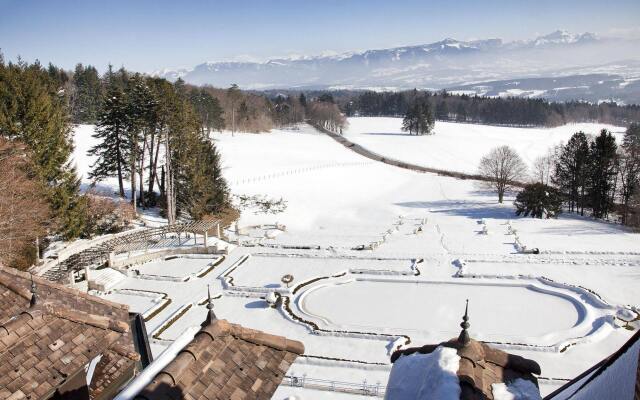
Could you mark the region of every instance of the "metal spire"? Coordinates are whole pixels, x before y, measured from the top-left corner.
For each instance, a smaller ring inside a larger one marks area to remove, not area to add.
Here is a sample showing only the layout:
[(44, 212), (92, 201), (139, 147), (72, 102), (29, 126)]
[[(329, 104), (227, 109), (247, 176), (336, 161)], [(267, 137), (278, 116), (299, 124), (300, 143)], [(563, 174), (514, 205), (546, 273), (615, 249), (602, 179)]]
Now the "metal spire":
[(469, 319), (468, 314), (468, 299), (466, 299), (465, 313), (463, 317), (463, 321), (460, 325), (462, 329), (462, 330), (459, 336), (458, 341), (464, 345), (468, 344), (470, 340), (470, 338), (469, 334), (467, 330), (470, 326), (468, 322)]
[(214, 322), (217, 318), (213, 310), (214, 306), (213, 307), (213, 302), (210, 293), (210, 286), (209, 284), (207, 289), (208, 293), (208, 302), (206, 307), (208, 311), (206, 320), (205, 320), (204, 324), (205, 326), (209, 325)]
[(35, 306), (37, 302), (36, 285), (33, 279), (33, 274), (31, 274), (31, 292), (30, 307), (34, 307)]

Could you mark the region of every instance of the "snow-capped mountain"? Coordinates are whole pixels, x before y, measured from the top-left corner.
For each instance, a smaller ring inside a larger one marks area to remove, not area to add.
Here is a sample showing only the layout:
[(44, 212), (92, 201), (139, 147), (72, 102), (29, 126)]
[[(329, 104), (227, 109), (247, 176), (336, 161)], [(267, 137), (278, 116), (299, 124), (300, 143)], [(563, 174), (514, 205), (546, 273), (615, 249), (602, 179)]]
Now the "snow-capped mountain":
[(565, 30), (558, 30), (551, 33), (537, 38), (531, 43), (536, 46), (549, 45), (569, 44), (582, 43), (586, 43), (598, 40), (597, 36), (594, 34), (589, 32), (581, 34), (572, 34)]
[[(614, 39), (602, 39), (591, 33), (574, 34), (559, 30), (530, 40), (509, 42), (498, 39), (463, 41), (450, 38), (428, 44), (328, 55), (275, 58), (263, 62), (229, 61), (204, 63), (189, 69), (159, 71), (155, 74), (172, 80), (181, 78), (190, 83), (226, 87), (233, 83), (248, 89), (297, 88), (395, 89), (418, 88), (451, 88), (486, 81), (557, 76), (563, 75), (607, 73), (603, 66), (619, 60), (640, 60), (640, 42)], [(626, 61), (618, 62), (611, 72), (619, 75), (624, 79), (635, 79), (637, 72), (637, 64), (630, 65)]]

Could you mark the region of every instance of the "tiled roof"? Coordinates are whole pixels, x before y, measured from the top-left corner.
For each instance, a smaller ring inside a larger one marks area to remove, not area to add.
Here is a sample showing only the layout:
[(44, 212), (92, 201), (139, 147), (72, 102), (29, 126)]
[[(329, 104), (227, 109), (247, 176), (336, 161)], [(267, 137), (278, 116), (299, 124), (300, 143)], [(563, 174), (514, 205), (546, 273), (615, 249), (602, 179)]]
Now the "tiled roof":
[(392, 364), (402, 356), (416, 353), (429, 354), (433, 352), (440, 346), (456, 349), (456, 353), (460, 358), (457, 373), (460, 389), (460, 400), (494, 400), (492, 384), (509, 383), (521, 378), (534, 384), (537, 392), (538, 383), (535, 375), (539, 375), (541, 371), (539, 364), (534, 361), (496, 349), (484, 343), (471, 339), (467, 330), (469, 327), (467, 309), (462, 321), (460, 325), (463, 328), (459, 337), (436, 345), (428, 345), (400, 350), (393, 353), (391, 359)]
[(462, 344), (457, 338), (437, 345), (428, 345), (395, 351), (390, 361), (394, 362), (401, 356), (415, 353), (428, 354), (432, 352), (439, 346), (455, 348), (460, 359), (457, 373), (461, 389), (461, 400), (490, 400), (494, 398), (492, 391), (492, 384), (510, 382), (519, 378), (531, 381), (537, 386), (537, 378), (533, 376), (541, 373), (540, 366), (534, 361), (493, 348), (484, 343), (470, 339), (467, 344)]
[(137, 399), (155, 400), (172, 399), (200, 399), (205, 400), (222, 399), (226, 400), (259, 399), (270, 399), (292, 362), (305, 351), (302, 343), (230, 323), (225, 320), (208, 319), (189, 345), (184, 348), (154, 379), (138, 396)]
[(113, 303), (34, 277), (36, 300), (35, 305), (30, 306), (32, 277), (27, 273), (0, 266), (0, 399), (36, 399), (47, 398), (83, 371), (94, 359), (97, 363), (89, 390), (90, 398), (97, 399), (110, 397), (116, 388), (114, 384), (120, 384), (134, 374), (135, 362), (140, 358), (135, 350), (128, 322), (128, 307)]

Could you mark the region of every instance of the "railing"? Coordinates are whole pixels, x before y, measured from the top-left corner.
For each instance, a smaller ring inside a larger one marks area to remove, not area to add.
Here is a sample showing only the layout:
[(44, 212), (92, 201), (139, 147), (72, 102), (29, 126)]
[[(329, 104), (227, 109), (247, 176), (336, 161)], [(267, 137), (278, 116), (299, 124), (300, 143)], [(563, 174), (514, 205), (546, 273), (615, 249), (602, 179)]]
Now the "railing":
[(44, 272), (43, 276), (52, 281), (60, 281), (66, 278), (70, 271), (76, 271), (80, 270), (86, 266), (98, 264), (103, 264), (108, 260), (110, 252), (121, 253), (153, 247), (158, 247), (156, 238), (163, 238), (170, 233), (178, 233), (178, 235), (187, 232), (202, 232), (217, 229), (219, 221), (213, 220), (211, 221), (198, 221), (169, 225), (161, 227), (135, 231), (130, 234), (122, 235), (108, 240), (72, 255), (62, 261), (57, 265)]
[(374, 397), (384, 397), (386, 387), (381, 385), (379, 382), (372, 384), (368, 383), (366, 379), (359, 383), (337, 381), (309, 378), (305, 374), (298, 376), (294, 374), (285, 376), (282, 384), (294, 387), (299, 387), (312, 389), (362, 395)]

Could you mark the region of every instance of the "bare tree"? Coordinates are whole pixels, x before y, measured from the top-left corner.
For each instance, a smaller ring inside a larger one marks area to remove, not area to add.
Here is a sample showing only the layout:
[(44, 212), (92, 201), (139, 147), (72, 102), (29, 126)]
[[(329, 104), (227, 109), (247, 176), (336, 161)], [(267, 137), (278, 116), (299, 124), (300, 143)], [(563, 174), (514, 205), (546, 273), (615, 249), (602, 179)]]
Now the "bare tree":
[(533, 163), (533, 167), (532, 176), (534, 183), (541, 183), (545, 185), (550, 185), (551, 179), (554, 173), (554, 168), (556, 161), (556, 155), (557, 153), (555, 148), (551, 148), (545, 155), (537, 157)]
[(35, 245), (40, 237), (44, 236), (51, 217), (49, 207), (46, 200), (45, 187), (33, 172), (33, 167), (24, 146), (16, 142), (0, 138), (0, 189), (0, 243), (0, 263), (22, 269), (29, 267), (34, 262), (37, 252)]
[(314, 101), (309, 104), (307, 112), (309, 120), (311, 124), (322, 127), (333, 132), (342, 132), (342, 129), (347, 126), (348, 123), (345, 116), (340, 111), (336, 104), (323, 101)]
[(479, 167), (479, 174), (486, 178), (488, 185), (498, 193), (498, 201), (502, 204), (505, 191), (511, 187), (516, 182), (522, 179), (527, 174), (527, 168), (515, 150), (508, 146), (501, 146), (493, 149), (481, 159)]

